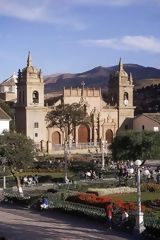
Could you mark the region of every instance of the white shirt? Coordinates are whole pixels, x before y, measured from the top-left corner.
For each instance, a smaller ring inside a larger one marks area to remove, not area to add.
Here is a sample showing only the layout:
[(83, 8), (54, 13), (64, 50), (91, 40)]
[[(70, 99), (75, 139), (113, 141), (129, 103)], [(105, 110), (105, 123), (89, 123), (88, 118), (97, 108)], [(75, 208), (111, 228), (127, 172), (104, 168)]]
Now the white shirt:
[(122, 221), (128, 218), (129, 216), (127, 212), (123, 212), (122, 215)]

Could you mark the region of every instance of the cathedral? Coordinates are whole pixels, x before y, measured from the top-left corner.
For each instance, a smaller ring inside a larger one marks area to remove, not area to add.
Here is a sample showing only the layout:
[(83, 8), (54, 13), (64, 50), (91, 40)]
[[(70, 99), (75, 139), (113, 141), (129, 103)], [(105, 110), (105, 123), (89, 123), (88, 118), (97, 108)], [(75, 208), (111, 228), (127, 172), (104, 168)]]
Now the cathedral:
[[(80, 87), (74, 88), (64, 88), (63, 90), (62, 97), (53, 104), (57, 105), (63, 102), (64, 104), (79, 103), (84, 105), (87, 112), (92, 118), (92, 123), (87, 125), (79, 125), (75, 130), (74, 136), (72, 136), (72, 142), (76, 148), (86, 146), (96, 146), (102, 141), (108, 144), (112, 142), (114, 137), (118, 131), (123, 131), (128, 129), (132, 129), (132, 125), (134, 116), (133, 95), (133, 89), (134, 87), (131, 73), (128, 74), (124, 69), (121, 59), (120, 60), (118, 70), (110, 78), (108, 85), (108, 97), (106, 102), (102, 99), (101, 88), (91, 88), (85, 87), (85, 82), (82, 82)], [(56, 127), (48, 128), (45, 119), (47, 112), (51, 110), (51, 107), (44, 103), (44, 83), (41, 71), (32, 65), (31, 53), (29, 51), (27, 62), (27, 66), (18, 72), (17, 87), (17, 100), (15, 112), (15, 116), (16, 130), (26, 135), (32, 139), (39, 150), (45, 153), (52, 154), (56, 153), (57, 149), (63, 148), (64, 144), (64, 136), (62, 131)]]

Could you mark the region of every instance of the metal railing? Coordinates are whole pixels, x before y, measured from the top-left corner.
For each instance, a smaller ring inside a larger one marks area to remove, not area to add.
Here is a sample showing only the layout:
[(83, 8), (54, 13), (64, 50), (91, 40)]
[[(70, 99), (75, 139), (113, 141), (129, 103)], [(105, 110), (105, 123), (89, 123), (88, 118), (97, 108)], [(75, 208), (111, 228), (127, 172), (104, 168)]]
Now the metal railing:
[[(67, 149), (69, 150), (84, 149), (89, 149), (100, 148), (101, 144), (100, 146), (100, 142), (95, 143), (93, 142), (89, 142), (87, 143), (76, 143), (78, 144), (72, 143), (69, 147), (69, 144), (67, 144)], [(56, 151), (64, 150), (64, 145), (59, 144), (55, 144), (53, 145), (52, 146), (53, 150)]]

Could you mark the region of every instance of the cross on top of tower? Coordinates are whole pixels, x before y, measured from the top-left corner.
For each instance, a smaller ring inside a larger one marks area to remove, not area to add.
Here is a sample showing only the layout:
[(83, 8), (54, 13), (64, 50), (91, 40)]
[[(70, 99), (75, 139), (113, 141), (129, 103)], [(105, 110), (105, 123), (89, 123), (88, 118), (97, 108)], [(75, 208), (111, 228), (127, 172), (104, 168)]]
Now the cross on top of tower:
[(84, 89), (85, 84), (84, 80), (83, 82), (82, 80), (81, 84)]
[(32, 65), (32, 61), (31, 52), (29, 50), (27, 62), (27, 67), (33, 66)]
[(119, 66), (119, 71), (122, 71), (123, 70), (123, 66), (122, 59), (120, 57)]

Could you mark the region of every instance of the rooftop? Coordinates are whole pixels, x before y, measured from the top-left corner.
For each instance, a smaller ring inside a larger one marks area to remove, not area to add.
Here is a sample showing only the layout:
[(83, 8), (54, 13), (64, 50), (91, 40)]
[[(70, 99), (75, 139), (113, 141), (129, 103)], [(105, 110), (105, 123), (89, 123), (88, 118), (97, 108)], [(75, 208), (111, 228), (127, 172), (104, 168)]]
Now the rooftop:
[(11, 118), (1, 107), (0, 110), (0, 120), (10, 120)]

